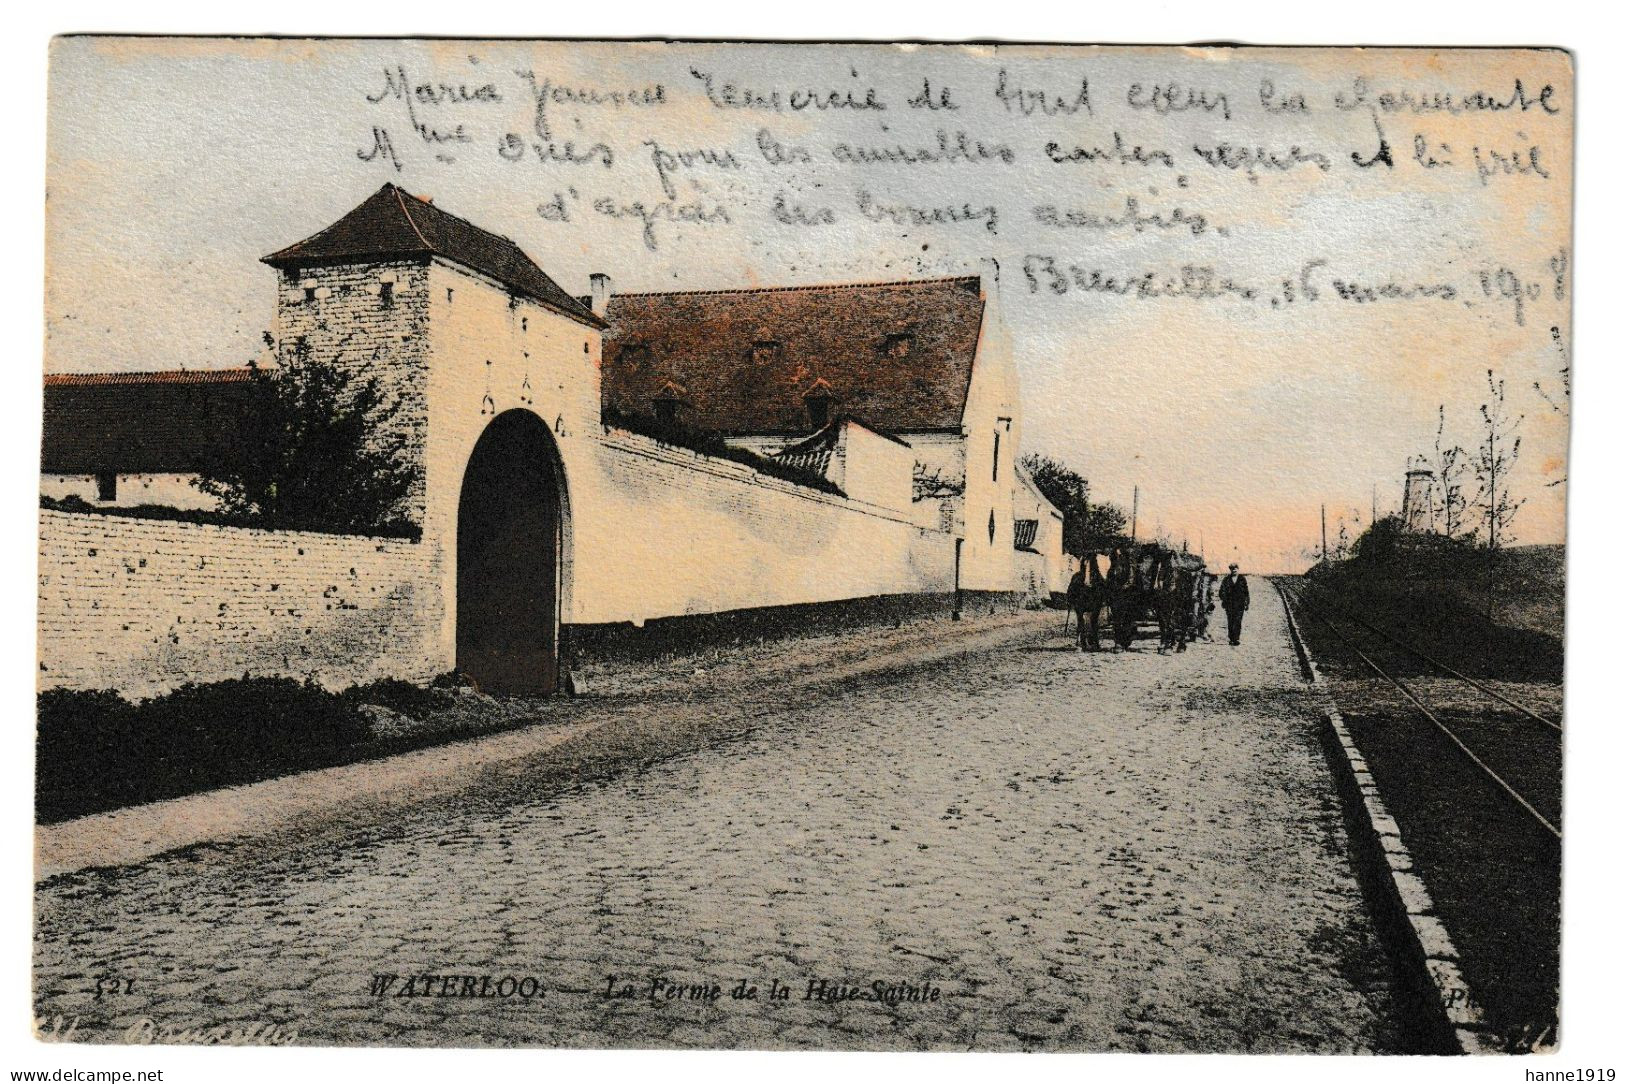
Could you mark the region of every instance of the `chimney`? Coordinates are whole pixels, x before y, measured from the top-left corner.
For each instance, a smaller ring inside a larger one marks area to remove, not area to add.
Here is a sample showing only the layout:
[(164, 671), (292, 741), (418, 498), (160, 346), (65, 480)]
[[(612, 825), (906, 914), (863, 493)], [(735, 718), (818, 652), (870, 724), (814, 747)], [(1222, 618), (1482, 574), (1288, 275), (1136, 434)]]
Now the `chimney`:
[(608, 304), (612, 289), (611, 277), (604, 273), (594, 273), (590, 275), (591, 291), (591, 312), (600, 317), (606, 317)]

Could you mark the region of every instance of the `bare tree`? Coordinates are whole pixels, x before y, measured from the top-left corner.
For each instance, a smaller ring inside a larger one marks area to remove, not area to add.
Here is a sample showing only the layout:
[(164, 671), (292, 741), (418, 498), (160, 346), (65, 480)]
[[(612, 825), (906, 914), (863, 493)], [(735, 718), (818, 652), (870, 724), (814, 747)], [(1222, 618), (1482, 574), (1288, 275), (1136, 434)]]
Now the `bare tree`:
[(956, 477), (950, 476), (940, 467), (930, 467), (918, 461), (914, 464), (913, 479), (914, 500), (960, 496), (964, 494), (964, 481), (962, 476)]
[[(1558, 357), (1562, 364), (1558, 372), (1560, 387), (1555, 395), (1542, 385), (1538, 380), (1533, 382), (1533, 387), (1554, 413), (1566, 419), (1570, 417), (1571, 397), (1571, 363), (1568, 349), (1559, 326), (1550, 327), (1550, 333), (1558, 353)], [(1547, 483), (1548, 488), (1565, 485), (1567, 480), (1566, 476)]]
[(1330, 550), (1330, 557), (1339, 561), (1347, 560), (1352, 554), (1354, 541), (1361, 532), (1362, 516), (1357, 510), (1347, 510), (1338, 514), (1335, 538)]
[(1435, 470), (1437, 484), (1434, 494), (1436, 520), (1446, 538), (1453, 538), (1463, 530), (1468, 501), (1463, 491), (1463, 483), (1468, 464), (1465, 450), (1458, 445), (1447, 443), (1445, 436), (1446, 419), (1445, 406), (1440, 404), (1432, 462)]
[(1514, 540), (1509, 530), (1526, 499), (1513, 497), (1507, 481), (1521, 451), (1521, 438), (1518, 434), (1524, 415), (1511, 416), (1505, 403), (1505, 379), (1497, 381), (1492, 368), (1488, 373), (1488, 399), (1479, 407), (1483, 423), (1483, 439), (1471, 463), (1479, 486), (1473, 503), (1486, 533), (1488, 549), (1493, 553)]
[(1549, 331), (1557, 350), (1558, 357), (1562, 364), (1558, 372), (1560, 387), (1555, 396), (1537, 380), (1533, 382), (1533, 387), (1552, 410), (1565, 418), (1569, 416), (1571, 399), (1571, 364), (1568, 349), (1558, 326), (1552, 326)]
[(1524, 416), (1510, 417), (1505, 400), (1505, 379), (1497, 381), (1491, 368), (1488, 372), (1489, 399), (1479, 407), (1483, 423), (1483, 439), (1472, 463), (1479, 487), (1475, 501), (1487, 538), (1489, 564), (1486, 591), (1486, 614), (1489, 621), (1494, 621), (1496, 557), (1500, 549), (1513, 539), (1510, 530), (1517, 513), (1526, 500), (1512, 497), (1507, 480), (1521, 449), (1521, 438), (1517, 433)]

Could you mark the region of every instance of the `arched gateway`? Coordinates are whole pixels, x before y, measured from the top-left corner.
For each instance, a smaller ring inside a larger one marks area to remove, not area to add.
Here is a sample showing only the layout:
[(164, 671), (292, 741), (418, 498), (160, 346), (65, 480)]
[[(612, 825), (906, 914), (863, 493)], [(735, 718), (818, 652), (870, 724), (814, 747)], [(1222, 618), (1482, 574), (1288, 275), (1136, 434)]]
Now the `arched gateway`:
[(503, 695), (548, 694), (558, 689), (559, 574), (563, 509), (563, 468), (553, 437), (546, 424), (530, 411), (515, 409), (494, 418), (476, 444), (465, 471), (458, 510), (456, 616), (457, 668), (485, 691)]

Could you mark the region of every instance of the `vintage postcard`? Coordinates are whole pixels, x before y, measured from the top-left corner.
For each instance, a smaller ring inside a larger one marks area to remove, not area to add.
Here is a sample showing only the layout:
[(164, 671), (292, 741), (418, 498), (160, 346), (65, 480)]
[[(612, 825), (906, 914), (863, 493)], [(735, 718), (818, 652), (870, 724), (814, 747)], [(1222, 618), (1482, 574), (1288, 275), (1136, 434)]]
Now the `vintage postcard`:
[(1523, 1054), (1559, 1044), (1564, 622), (1575, 93), (1571, 54), (1551, 48), (1306, 48), (67, 36), (51, 45), (39, 556), (33, 1013), (37, 1037), (64, 1044)]

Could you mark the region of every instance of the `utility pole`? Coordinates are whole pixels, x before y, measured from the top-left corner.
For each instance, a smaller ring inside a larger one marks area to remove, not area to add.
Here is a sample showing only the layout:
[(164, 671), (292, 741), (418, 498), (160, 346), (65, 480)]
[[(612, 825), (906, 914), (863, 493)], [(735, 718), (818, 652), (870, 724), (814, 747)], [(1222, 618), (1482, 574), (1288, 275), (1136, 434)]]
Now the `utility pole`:
[(1326, 517), (1324, 502), (1321, 506), (1321, 521), (1322, 561), (1327, 561), (1327, 540)]
[(1131, 517), (1131, 542), (1137, 541), (1137, 523), (1138, 501), (1138, 486), (1134, 485)]
[(962, 593), (960, 583), (961, 561), (963, 538), (956, 538), (954, 550), (954, 585), (951, 618), (954, 622), (962, 619)]
[(1372, 493), (1372, 499), (1370, 524), (1374, 526), (1377, 520), (1377, 486), (1373, 482)]

